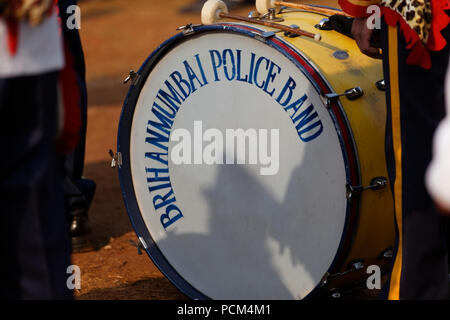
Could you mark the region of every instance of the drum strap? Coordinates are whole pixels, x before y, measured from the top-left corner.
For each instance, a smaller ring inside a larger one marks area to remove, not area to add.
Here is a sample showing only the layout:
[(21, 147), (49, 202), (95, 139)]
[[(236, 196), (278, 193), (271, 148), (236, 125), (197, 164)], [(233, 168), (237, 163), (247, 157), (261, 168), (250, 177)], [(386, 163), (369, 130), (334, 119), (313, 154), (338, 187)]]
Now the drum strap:
[(399, 235), (398, 249), (395, 260), (394, 266), (391, 277), (389, 295), (389, 300), (399, 300), (400, 292), (400, 280), (402, 265), (402, 180), (402, 155), (401, 132), (400, 105), (399, 83), (398, 66), (398, 35), (396, 27), (388, 26), (388, 34), (390, 77), (390, 88), (392, 127), (392, 135), (395, 158), (396, 177), (394, 187), (394, 195), (396, 219)]

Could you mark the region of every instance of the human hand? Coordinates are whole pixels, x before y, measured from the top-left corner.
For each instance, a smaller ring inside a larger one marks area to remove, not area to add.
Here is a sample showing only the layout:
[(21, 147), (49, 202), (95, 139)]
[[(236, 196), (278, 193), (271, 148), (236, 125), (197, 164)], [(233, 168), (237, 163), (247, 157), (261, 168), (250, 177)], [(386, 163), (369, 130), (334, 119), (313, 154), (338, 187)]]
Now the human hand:
[(0, 16), (9, 19), (20, 21), (25, 21), (29, 23), (33, 26), (40, 24), (48, 15), (52, 8), (55, 0), (0, 0)]
[(361, 52), (370, 57), (377, 59), (381, 59), (382, 55), (380, 52), (379, 48), (376, 48), (371, 45), (371, 40), (374, 33), (373, 29), (368, 28), (367, 22), (367, 18), (354, 18), (351, 31), (353, 36), (354, 37)]

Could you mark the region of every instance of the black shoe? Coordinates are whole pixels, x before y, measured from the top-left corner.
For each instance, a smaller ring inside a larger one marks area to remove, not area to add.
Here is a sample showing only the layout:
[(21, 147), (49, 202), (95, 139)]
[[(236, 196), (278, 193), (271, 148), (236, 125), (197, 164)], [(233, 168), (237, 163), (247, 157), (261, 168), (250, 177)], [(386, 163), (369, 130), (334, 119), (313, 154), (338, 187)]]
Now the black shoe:
[(70, 233), (72, 240), (72, 252), (82, 252), (89, 251), (93, 249), (91, 244), (89, 240), (89, 235), (91, 234), (92, 230), (90, 223), (88, 219), (87, 210), (79, 207), (75, 209), (70, 212)]

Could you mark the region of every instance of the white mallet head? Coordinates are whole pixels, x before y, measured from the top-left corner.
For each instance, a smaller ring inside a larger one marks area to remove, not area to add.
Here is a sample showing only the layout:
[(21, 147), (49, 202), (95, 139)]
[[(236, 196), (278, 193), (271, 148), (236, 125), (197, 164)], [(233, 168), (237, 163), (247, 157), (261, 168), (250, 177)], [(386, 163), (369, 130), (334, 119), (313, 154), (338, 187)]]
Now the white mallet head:
[(208, 25), (213, 24), (220, 20), (221, 20), (220, 14), (221, 12), (226, 13), (228, 13), (228, 9), (226, 5), (223, 1), (219, 0), (209, 0), (204, 3), (201, 13), (201, 20), (204, 25)]
[(272, 8), (277, 8), (277, 12), (279, 11), (280, 7), (275, 5), (275, 0), (256, 0), (255, 4), (256, 6), (256, 10), (261, 14), (265, 14)]

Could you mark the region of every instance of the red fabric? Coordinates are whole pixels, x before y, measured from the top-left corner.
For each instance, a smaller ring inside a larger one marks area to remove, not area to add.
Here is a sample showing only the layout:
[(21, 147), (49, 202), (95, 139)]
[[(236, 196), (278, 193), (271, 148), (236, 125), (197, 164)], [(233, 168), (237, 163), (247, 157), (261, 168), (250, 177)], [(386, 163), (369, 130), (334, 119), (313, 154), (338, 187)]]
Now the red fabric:
[(17, 53), (18, 43), (18, 30), (19, 26), (17, 21), (10, 19), (8, 19), (6, 23), (8, 32), (7, 33), (7, 45), (10, 55), (13, 56)]
[(74, 67), (72, 54), (71, 54), (65, 42), (64, 46), (65, 60), (65, 67), (60, 71), (61, 98), (63, 106), (62, 107), (64, 115), (63, 124), (63, 130), (58, 142), (57, 145), (58, 152), (62, 154), (67, 154), (74, 150), (78, 143), (80, 138), (81, 122), (80, 97), (80, 92), (77, 80), (77, 76)]
[(427, 46), (433, 51), (440, 51), (445, 47), (447, 43), (446, 39), (442, 36), (441, 31), (446, 28), (450, 21), (450, 17), (448, 15), (444, 10), (450, 10), (450, 0), (436, 0), (431, 2), (433, 15), (430, 36), (428, 40)]
[(410, 49), (411, 51), (407, 58), (407, 64), (420, 66), (425, 69), (431, 69), (431, 59), (429, 51), (441, 51), (447, 44), (447, 40), (442, 36), (441, 31), (449, 24), (450, 20), (449, 15), (444, 11), (450, 9), (450, 0), (431, 0), (432, 10), (432, 22), (429, 37), (426, 45), (424, 45), (417, 34), (406, 22), (401, 15), (385, 7), (381, 8), (386, 22), (388, 25), (393, 26), (399, 25), (407, 44), (407, 49)]
[(374, 3), (370, 3), (370, 2), (366, 5), (356, 5), (351, 3), (347, 0), (339, 0), (338, 2), (344, 12), (352, 16), (360, 18), (364, 18), (369, 16), (371, 15), (367, 13), (367, 7)]

